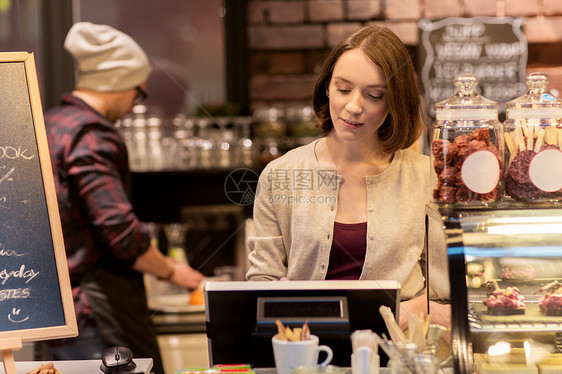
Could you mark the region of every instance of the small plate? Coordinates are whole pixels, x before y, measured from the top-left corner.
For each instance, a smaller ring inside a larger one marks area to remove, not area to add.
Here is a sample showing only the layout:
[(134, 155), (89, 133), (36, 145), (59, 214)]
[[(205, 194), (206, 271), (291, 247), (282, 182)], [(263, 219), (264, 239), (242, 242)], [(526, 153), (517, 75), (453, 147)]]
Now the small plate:
[(180, 295), (166, 295), (155, 297), (149, 298), (148, 303), (149, 309), (156, 311), (167, 313), (190, 313), (201, 312), (205, 310), (205, 305), (189, 305), (190, 294), (182, 294)]

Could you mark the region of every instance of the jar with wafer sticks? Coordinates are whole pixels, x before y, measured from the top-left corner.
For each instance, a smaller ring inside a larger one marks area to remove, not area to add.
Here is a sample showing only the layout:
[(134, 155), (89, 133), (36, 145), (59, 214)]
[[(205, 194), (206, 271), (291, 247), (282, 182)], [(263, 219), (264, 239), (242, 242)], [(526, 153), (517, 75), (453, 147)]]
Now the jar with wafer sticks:
[(505, 183), (505, 192), (507, 200), (536, 204), (562, 203), (562, 102), (547, 90), (549, 79), (544, 73), (531, 73), (526, 78), (527, 92), (523, 95), (506, 103), (506, 119), (504, 126), (505, 158), (506, 162)]
[(442, 206), (453, 208), (488, 207), (502, 199), (501, 179), (503, 166), (503, 153), (502, 126), (498, 119), (499, 104), (482, 96), (477, 92), (478, 78), (471, 74), (457, 75), (454, 81), (457, 91), (452, 97), (435, 104), (436, 119), (432, 127), (431, 142), (431, 161), (433, 193), (433, 201)]

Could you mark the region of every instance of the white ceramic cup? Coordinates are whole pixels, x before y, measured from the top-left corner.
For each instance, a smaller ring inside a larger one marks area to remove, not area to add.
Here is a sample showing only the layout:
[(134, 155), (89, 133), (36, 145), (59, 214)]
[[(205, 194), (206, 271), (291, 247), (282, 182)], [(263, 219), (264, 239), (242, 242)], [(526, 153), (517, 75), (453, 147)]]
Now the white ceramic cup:
[[(310, 335), (310, 339), (303, 341), (291, 341), (279, 340), (275, 335), (272, 339), (272, 343), (276, 368), (278, 374), (291, 374), (292, 370), (300, 366), (326, 366), (331, 362), (333, 355), (331, 348), (325, 345), (319, 345), (319, 338), (314, 335)], [(322, 363), (318, 363), (319, 353), (322, 351), (326, 353), (327, 357)]]

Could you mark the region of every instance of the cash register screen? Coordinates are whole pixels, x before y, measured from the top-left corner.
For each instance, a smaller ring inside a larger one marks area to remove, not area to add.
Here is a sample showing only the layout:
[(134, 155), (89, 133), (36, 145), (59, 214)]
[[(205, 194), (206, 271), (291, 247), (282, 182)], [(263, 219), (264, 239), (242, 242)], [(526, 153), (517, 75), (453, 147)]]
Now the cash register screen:
[(305, 302), (294, 298), (268, 298), (258, 299), (258, 307), (261, 305), (263, 309), (263, 317), (280, 319), (287, 318), (325, 317), (339, 317), (343, 314), (341, 300), (327, 300), (322, 297), (318, 299), (306, 298)]
[(369, 329), (378, 333), (388, 333), (379, 311), (381, 304), (390, 307), (395, 316), (398, 309), (400, 294), (400, 284), (395, 281), (347, 281), (324, 281), (250, 282), (241, 281), (227, 282), (207, 282), (205, 289), (206, 332), (208, 340), (209, 365), (241, 363), (247, 363), (257, 367), (275, 367), (271, 339), (278, 332), (274, 321), (278, 319), (290, 327), (299, 327), (306, 321), (310, 327), (311, 333), (318, 336), (321, 344), (329, 345), (335, 353), (331, 365), (350, 367), (351, 344), (350, 335), (355, 330)]

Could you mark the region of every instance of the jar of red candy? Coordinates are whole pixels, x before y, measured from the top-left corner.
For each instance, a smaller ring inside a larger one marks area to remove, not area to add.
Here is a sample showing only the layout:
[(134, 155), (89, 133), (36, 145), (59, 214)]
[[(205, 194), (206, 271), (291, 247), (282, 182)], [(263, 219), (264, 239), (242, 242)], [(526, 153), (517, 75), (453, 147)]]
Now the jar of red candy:
[(533, 73), (526, 76), (527, 92), (520, 97), (506, 103), (506, 120), (504, 124), (505, 158), (507, 166), (505, 174), (505, 191), (507, 199), (529, 203), (547, 204), (562, 202), (562, 102), (550, 93), (547, 89), (549, 81), (547, 75), (540, 73)]
[(435, 104), (436, 120), (432, 128), (431, 152), (433, 199), (435, 203), (453, 208), (457, 207), (486, 207), (502, 199), (501, 180), (503, 165), (503, 133), (502, 126), (498, 119), (499, 104), (482, 96), (476, 92), (478, 78), (471, 74), (464, 74), (456, 77), (454, 81), (457, 91), (454, 96)]

